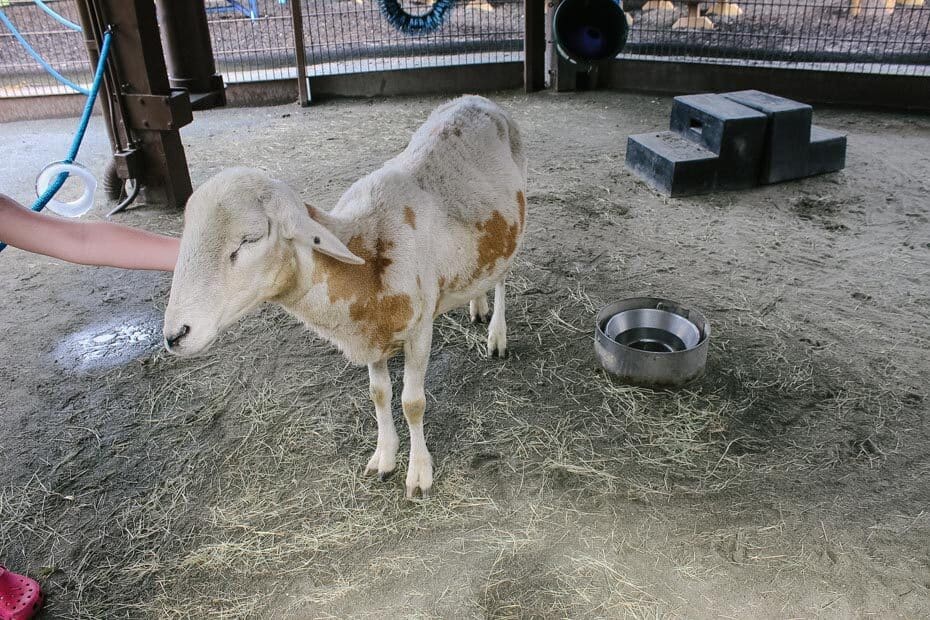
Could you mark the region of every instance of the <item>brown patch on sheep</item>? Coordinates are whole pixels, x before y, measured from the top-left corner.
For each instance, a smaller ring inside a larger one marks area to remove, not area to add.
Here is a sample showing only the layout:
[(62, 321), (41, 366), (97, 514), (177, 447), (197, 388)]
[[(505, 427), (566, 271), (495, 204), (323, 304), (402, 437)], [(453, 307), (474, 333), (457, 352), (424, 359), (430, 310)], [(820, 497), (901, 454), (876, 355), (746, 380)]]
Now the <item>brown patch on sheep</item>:
[(388, 391), (381, 387), (370, 386), (370, 395), (371, 399), (377, 408), (384, 408), (388, 406), (389, 402)]
[(416, 215), (414, 211), (408, 206), (404, 206), (404, 220), (412, 229), (416, 229)]
[(350, 302), (349, 309), (352, 320), (358, 323), (373, 347), (386, 352), (392, 346), (394, 334), (406, 328), (413, 315), (410, 296), (405, 294), (385, 294), (384, 274), (393, 261), (387, 256), (394, 243), (379, 238), (375, 242), (373, 251), (369, 250), (360, 236), (354, 236), (347, 245), (349, 250), (366, 261), (363, 265), (348, 264), (318, 252), (315, 256), (312, 280), (315, 284), (326, 282), (330, 302), (335, 303), (342, 300)]
[(481, 233), (478, 240), (478, 258), (476, 267), (472, 275), (473, 280), (478, 278), (485, 273), (491, 273), (498, 259), (509, 258), (516, 251), (519, 228), (517, 223), (509, 224), (499, 211), (494, 211), (490, 218), (476, 226)]
[(525, 196), (523, 191), (517, 191), (516, 197), (519, 209), (519, 218), (520, 230), (522, 231), (524, 227), (525, 223), (525, 217), (526, 201)]
[(431, 131), (431, 136), (439, 136), (441, 139), (446, 140), (450, 138), (450, 134), (454, 135), (457, 137), (461, 137), (463, 132), (460, 127), (444, 125), (445, 126), (438, 126)]
[(426, 403), (424, 398), (407, 401), (407, 400), (402, 401), (402, 404), (404, 415), (409, 424), (415, 425), (421, 423), (423, 418)]

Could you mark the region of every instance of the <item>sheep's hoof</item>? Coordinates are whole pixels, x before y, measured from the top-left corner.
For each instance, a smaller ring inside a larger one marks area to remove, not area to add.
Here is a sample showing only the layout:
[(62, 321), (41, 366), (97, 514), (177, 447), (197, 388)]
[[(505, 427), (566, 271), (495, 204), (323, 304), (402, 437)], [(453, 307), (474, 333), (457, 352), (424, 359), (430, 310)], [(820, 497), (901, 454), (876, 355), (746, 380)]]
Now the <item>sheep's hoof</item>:
[(378, 478), (379, 482), (384, 482), (388, 480), (396, 473), (397, 469), (396, 467), (391, 470), (382, 471), (377, 469), (377, 467), (373, 467), (369, 465), (364, 468), (363, 475), (368, 476), (372, 476), (376, 474)]
[(485, 323), (489, 323), (491, 317), (490, 312), (486, 314), (476, 314), (471, 316), (471, 323), (475, 325)]
[(505, 359), (509, 358), (510, 353), (508, 348), (503, 348), (503, 349), (493, 344), (489, 349), (489, 356), (501, 359)]
[(416, 456), (411, 455), (408, 465), (407, 476), (405, 482), (405, 497), (408, 499), (414, 499), (418, 488), (420, 491), (420, 497), (424, 499), (428, 498), (433, 481), (432, 457), (427, 453)]
[(429, 499), (430, 495), (430, 489), (419, 489), (419, 497), (417, 497), (417, 491), (419, 487), (412, 487), (414, 488), (407, 487), (405, 494), (405, 499), (415, 501), (418, 499), (425, 500)]

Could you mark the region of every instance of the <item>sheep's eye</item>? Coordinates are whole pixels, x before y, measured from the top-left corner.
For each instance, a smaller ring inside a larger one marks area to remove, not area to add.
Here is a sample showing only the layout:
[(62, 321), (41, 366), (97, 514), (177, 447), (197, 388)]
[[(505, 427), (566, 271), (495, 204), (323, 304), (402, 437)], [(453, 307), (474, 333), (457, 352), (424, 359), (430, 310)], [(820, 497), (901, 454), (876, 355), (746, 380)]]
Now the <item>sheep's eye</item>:
[(243, 238), (238, 248), (230, 254), (230, 259), (233, 263), (236, 260), (239, 252), (245, 244), (255, 243), (263, 237), (259, 236), (257, 237), (247, 238)]

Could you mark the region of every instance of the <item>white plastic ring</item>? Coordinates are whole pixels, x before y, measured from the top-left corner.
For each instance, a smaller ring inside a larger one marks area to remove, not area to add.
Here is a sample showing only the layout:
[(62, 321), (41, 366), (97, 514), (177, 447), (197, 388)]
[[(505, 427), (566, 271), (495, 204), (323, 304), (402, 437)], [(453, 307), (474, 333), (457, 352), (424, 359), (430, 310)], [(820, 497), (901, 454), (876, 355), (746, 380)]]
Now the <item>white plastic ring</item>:
[(41, 197), (48, 188), (52, 184), (59, 174), (64, 173), (79, 177), (84, 183), (84, 191), (78, 199), (70, 202), (63, 202), (52, 198), (47, 205), (50, 210), (59, 215), (71, 218), (79, 217), (87, 212), (92, 208), (97, 184), (96, 180), (92, 173), (80, 164), (61, 162), (54, 162), (45, 167), (40, 174), (36, 183), (36, 190), (37, 196)]

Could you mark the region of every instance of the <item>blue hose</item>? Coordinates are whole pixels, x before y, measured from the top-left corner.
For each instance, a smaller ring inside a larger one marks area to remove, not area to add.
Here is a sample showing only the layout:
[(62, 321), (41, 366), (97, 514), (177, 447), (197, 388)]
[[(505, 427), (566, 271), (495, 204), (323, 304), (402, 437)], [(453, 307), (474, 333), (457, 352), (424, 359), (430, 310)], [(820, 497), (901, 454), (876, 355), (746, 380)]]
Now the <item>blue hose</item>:
[[(97, 95), (101, 87), (112, 37), (112, 33), (108, 30), (104, 35), (93, 82), (77, 129), (66, 159), (65, 163), (73, 163), (76, 157), (87, 129)], [(55, 179), (30, 208), (36, 212), (40, 212), (62, 187), (69, 176), (66, 172), (58, 175)], [(0, 251), (7, 247), (5, 243), (0, 242)]]
[(389, 23), (399, 31), (412, 34), (429, 34), (442, 26), (446, 12), (454, 6), (456, 0), (437, 0), (429, 12), (423, 15), (411, 15), (402, 8), (398, 0), (379, 0), (381, 10)]
[(50, 74), (61, 83), (85, 95), (90, 95), (88, 90), (76, 84), (58, 72), (45, 61), (25, 39), (12, 23), (2, 9), (0, 9), (0, 20), (10, 31), (28, 53)]
[(79, 32), (83, 32), (82, 27), (65, 18), (46, 5), (42, 0), (33, 0), (34, 4), (35, 4), (46, 13), (62, 25), (70, 29)]

